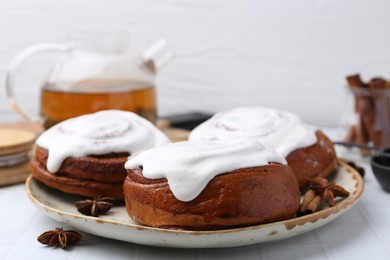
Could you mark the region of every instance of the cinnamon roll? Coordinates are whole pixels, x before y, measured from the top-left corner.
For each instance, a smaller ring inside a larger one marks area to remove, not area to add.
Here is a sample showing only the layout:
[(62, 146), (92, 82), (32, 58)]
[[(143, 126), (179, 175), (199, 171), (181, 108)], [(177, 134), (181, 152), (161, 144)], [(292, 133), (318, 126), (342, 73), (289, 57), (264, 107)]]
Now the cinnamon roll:
[(124, 165), (129, 155), (140, 152), (152, 147), (168, 143), (169, 139), (164, 134), (148, 121), (131, 112), (115, 110), (106, 110), (73, 118), (62, 122), (45, 131), (36, 141), (36, 151), (30, 162), (30, 169), (33, 177), (46, 185), (64, 192), (91, 197), (101, 195), (123, 200), (123, 181), (127, 174)]
[(276, 110), (271, 108), (257, 107), (240, 107), (232, 110), (218, 113), (208, 120), (198, 126), (190, 133), (189, 140), (194, 141), (216, 140), (223, 141), (241, 139), (256, 139), (267, 148), (272, 149), (286, 158), (289, 165), (293, 170), (298, 180), (300, 187), (304, 186), (308, 183), (307, 178), (314, 178), (318, 176), (326, 177), (337, 167), (336, 154), (333, 144), (325, 134), (321, 130), (303, 123), (297, 116), (289, 112)]
[(238, 142), (184, 142), (174, 143), (149, 149), (137, 155), (130, 156), (124, 167), (129, 171), (124, 183), (124, 192), (126, 207), (129, 216), (139, 223), (149, 226), (161, 228), (170, 228), (194, 230), (204, 230), (223, 229), (253, 225), (282, 220), (294, 217), (299, 207), (300, 201), (300, 196), (298, 183), (291, 168), (287, 166), (284, 158), (273, 151), (266, 149), (256, 140), (246, 140)]

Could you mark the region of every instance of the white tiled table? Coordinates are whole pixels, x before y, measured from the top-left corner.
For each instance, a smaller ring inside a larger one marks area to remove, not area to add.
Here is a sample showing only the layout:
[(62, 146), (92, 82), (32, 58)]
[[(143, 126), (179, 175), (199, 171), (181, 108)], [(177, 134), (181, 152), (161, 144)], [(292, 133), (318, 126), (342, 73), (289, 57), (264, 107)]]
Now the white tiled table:
[(79, 244), (66, 250), (50, 248), (40, 244), (36, 239), (43, 232), (57, 227), (72, 228), (57, 222), (48, 217), (31, 203), (26, 194), (24, 185), (17, 185), (0, 188), (0, 259), (131, 259), (333, 259), (390, 259), (390, 194), (383, 191), (380, 187), (367, 163), (359, 163), (366, 169), (365, 184), (365, 190), (360, 200), (354, 207), (332, 222), (316, 230), (288, 239), (245, 247), (222, 249), (181, 249), (159, 248), (128, 243), (94, 236), (86, 233), (82, 233), (84, 237)]

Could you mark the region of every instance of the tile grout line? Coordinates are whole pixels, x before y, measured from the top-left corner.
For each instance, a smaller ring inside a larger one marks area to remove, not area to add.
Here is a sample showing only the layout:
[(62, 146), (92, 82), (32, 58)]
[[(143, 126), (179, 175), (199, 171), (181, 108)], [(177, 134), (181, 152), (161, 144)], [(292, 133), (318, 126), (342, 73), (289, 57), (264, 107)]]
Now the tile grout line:
[(381, 242), (381, 244), (384, 248), (389, 254), (390, 255), (389, 243), (386, 242), (387, 239), (383, 236), (382, 232), (380, 232), (376, 226), (370, 221), (371, 219), (371, 218), (368, 213), (368, 211), (360, 202), (359, 204), (355, 206), (358, 206), (357, 209), (368, 225), (370, 229), (374, 232)]
[[(19, 247), (21, 245), (21, 241), (28, 235), (26, 235), (32, 228), (35, 221), (36, 223), (36, 220), (38, 216), (38, 212), (36, 212), (33, 217), (32, 220), (28, 226), (23, 232), (22, 234), (19, 238), (16, 244)], [(17, 247), (15, 246), (10, 250), (7, 255), (9, 256), (13, 254), (14, 254), (15, 250), (17, 250)]]
[[(319, 231), (319, 229), (316, 229), (314, 230), (317, 237), (320, 242), (320, 244), (323, 248), (325, 253), (326, 258), (329, 260), (331, 259), (330, 257), (329, 246), (325, 241), (325, 239), (324, 239)], [(329, 222), (328, 224), (330, 224)]]
[(383, 244), (385, 244), (382, 234), (379, 232), (377, 230), (374, 226), (370, 221), (370, 217), (368, 213), (367, 214), (367, 210), (361, 203), (357, 205), (357, 209), (368, 225), (371, 230), (375, 233)]

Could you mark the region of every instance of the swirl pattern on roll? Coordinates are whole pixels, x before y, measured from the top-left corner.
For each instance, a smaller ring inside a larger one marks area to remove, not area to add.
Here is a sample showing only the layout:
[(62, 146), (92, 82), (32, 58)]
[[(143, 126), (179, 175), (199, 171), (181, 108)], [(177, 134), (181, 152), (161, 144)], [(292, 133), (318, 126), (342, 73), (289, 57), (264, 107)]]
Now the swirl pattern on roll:
[(66, 120), (54, 126), (46, 131), (37, 139), (36, 144), (48, 150), (47, 171), (54, 173), (59, 169), (64, 159), (68, 157), (78, 157), (90, 155), (100, 155), (112, 153), (128, 152), (130, 154), (134, 154), (153, 147), (169, 143), (169, 139), (158, 129), (151, 123), (145, 119), (131, 112), (115, 110), (107, 110), (85, 115)]
[(218, 113), (208, 120), (201, 124), (192, 131), (189, 137), (189, 141), (211, 141), (215, 140), (222, 141), (242, 139), (256, 139), (266, 147), (274, 150), (285, 157), (291, 152), (296, 149), (309, 146), (315, 144), (317, 140), (315, 133), (316, 129), (301, 122), (300, 118), (290, 112), (280, 111), (271, 108), (263, 107), (240, 107), (235, 109)]

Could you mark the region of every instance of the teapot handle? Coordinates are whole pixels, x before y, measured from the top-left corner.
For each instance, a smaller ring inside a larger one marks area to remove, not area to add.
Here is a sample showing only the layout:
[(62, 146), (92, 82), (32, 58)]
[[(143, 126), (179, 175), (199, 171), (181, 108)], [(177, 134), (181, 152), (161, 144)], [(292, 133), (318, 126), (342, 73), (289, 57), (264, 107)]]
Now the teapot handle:
[(20, 108), (16, 101), (14, 97), (13, 91), (14, 87), (15, 75), (18, 70), (20, 66), (26, 59), (35, 54), (41, 52), (52, 51), (56, 51), (63, 52), (71, 50), (72, 48), (71, 44), (48, 43), (39, 43), (41, 44), (36, 44), (29, 47), (25, 49), (16, 55), (11, 61), (6, 69), (5, 80), (6, 93), (8, 101), (12, 109), (19, 114), (25, 119), (29, 121), (34, 122), (31, 116), (30, 116)]

